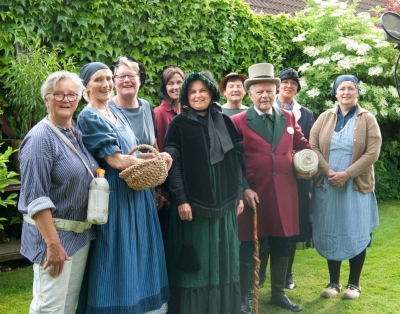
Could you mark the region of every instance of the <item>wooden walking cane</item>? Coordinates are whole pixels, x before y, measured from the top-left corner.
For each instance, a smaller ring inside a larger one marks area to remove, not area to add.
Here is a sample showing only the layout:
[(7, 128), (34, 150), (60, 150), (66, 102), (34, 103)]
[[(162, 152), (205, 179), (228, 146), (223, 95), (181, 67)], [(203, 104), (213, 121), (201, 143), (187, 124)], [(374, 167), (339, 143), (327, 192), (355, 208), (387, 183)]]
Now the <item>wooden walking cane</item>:
[(258, 240), (257, 219), (257, 209), (255, 206), (253, 218), (254, 241), (254, 250), (253, 257), (255, 261), (254, 272), (253, 296), (253, 302), (254, 314), (258, 314), (258, 304), (259, 276), (260, 262), (259, 253), (260, 245)]

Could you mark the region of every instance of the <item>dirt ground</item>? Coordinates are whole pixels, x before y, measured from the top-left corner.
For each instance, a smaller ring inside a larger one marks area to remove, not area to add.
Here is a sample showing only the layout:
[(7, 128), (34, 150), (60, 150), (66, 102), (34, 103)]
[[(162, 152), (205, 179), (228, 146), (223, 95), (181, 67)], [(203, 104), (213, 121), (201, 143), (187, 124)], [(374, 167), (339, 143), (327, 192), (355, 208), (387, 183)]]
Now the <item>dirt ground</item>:
[(8, 272), (12, 270), (15, 270), (31, 266), (32, 264), (30, 261), (24, 258), (25, 259), (12, 260), (10, 261), (0, 262), (0, 273), (4, 272)]

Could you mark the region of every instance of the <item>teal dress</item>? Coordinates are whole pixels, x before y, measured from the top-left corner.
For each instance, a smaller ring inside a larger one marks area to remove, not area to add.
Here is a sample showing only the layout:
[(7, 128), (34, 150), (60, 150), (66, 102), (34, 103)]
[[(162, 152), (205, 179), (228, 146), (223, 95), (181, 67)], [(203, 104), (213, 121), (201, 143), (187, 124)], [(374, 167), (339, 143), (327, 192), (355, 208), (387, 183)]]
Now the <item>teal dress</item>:
[[(325, 176), (323, 182), (320, 186), (314, 186), (312, 219), (313, 227), (313, 241), (316, 249), (319, 254), (327, 259), (339, 261), (353, 258), (363, 251), (369, 244), (371, 240), (371, 233), (377, 226), (379, 222), (376, 198), (374, 192), (364, 194), (353, 189), (353, 179), (348, 179), (344, 186), (339, 188), (331, 185)], [(331, 139), (329, 155), (329, 164), (335, 172), (345, 171), (351, 165), (353, 142), (354, 125), (357, 114), (354, 115), (340, 132), (334, 132)]]
[[(234, 206), (222, 218), (209, 218), (192, 212), (193, 217), (192, 221), (182, 221), (179, 216), (177, 205), (173, 201), (171, 208), (170, 232), (168, 242), (172, 244), (168, 246), (167, 255), (167, 265), (172, 297), (169, 306), (170, 312), (176, 314), (180, 313), (203, 314), (237, 314), (240, 307), (239, 268), (239, 248), (236, 210)], [(184, 242), (193, 244), (201, 267), (200, 271), (189, 273), (177, 269), (176, 264), (180, 250)]]
[[(240, 314), (239, 255), (238, 226), (236, 212), (237, 197), (241, 195), (242, 191), (236, 176), (241, 177), (241, 172), (237, 169), (240, 157), (244, 153), (239, 148), (241, 142), (233, 125), (229, 118), (221, 114), (221, 118), (225, 122), (235, 148), (225, 154), (223, 160), (211, 165), (209, 159), (210, 142), (207, 124), (211, 114), (218, 114), (211, 110), (206, 117), (197, 116), (185, 111), (176, 117), (170, 124), (165, 138), (164, 149), (173, 156), (174, 162), (169, 173), (170, 190), (172, 195), (171, 212), (167, 252), (167, 265), (171, 294), (171, 298), (168, 305), (170, 314)], [(187, 272), (180, 270), (177, 266), (179, 254), (184, 243), (193, 245), (201, 268), (195, 272)], [(191, 207), (193, 220), (189, 221), (180, 219), (177, 205), (189, 203)], [(213, 203), (218, 204), (214, 209), (224, 208), (217, 217), (212, 215), (208, 211), (212, 206), (207, 204)], [(230, 194), (225, 191), (232, 191), (233, 198), (230, 202)], [(202, 213), (199, 208), (203, 209)]]
[(151, 190), (137, 191), (131, 189), (119, 175), (120, 171), (109, 166), (103, 158), (117, 152), (127, 154), (133, 147), (137, 146), (137, 140), (129, 125), (120, 109), (110, 103), (109, 108), (117, 118), (116, 125), (92, 108), (87, 107), (80, 113), (77, 124), (83, 135), (83, 143), (91, 154), (97, 159), (100, 166), (105, 169), (105, 176), (110, 185), (109, 214), (107, 223), (103, 225), (96, 225), (97, 239), (92, 241), (76, 313), (110, 314), (127, 313), (141, 314), (147, 312), (157, 310), (156, 313), (166, 313), (166, 303), (169, 298), (169, 291), (164, 251), (154, 198)]

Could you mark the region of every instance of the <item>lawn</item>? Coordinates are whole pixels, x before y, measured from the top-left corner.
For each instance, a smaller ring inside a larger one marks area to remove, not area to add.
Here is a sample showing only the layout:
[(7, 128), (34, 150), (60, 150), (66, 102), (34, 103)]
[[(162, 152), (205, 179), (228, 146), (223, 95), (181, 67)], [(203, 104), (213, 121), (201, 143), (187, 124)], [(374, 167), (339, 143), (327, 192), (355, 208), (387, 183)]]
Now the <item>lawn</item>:
[[(373, 246), (367, 250), (367, 257), (361, 279), (362, 292), (359, 300), (342, 300), (339, 296), (333, 299), (324, 299), (318, 296), (329, 280), (328, 272), (325, 259), (319, 256), (314, 249), (310, 249), (297, 252), (294, 268), (294, 276), (297, 287), (292, 291), (286, 291), (291, 300), (303, 307), (303, 313), (324, 313), (328, 314), (359, 313), (377, 313), (381, 314), (400, 313), (400, 244), (400, 201), (390, 201), (379, 204), (380, 218), (380, 224), (373, 234)], [(28, 313), (29, 306), (31, 299), (32, 275), (32, 269), (30, 267), (5, 273), (0, 273), (0, 314), (13, 314)], [(268, 284), (260, 290), (259, 303), (259, 314), (271, 313), (276, 314), (290, 313), (289, 311), (268, 305), (270, 289)], [(348, 276), (348, 262), (344, 261), (342, 268), (342, 284), (346, 285)]]

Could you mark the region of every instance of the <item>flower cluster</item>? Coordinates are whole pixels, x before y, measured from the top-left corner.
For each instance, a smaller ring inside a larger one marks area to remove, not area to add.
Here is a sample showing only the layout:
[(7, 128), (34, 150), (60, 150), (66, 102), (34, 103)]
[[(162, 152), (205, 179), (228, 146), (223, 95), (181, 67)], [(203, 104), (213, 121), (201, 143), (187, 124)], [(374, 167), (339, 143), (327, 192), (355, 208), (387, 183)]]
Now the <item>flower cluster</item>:
[[(343, 74), (352, 74), (357, 76), (359, 80), (359, 104), (381, 119), (390, 117), (400, 120), (400, 99), (397, 94), (397, 90), (393, 85), (393, 65), (396, 59), (396, 52), (388, 42), (384, 41), (383, 30), (376, 27), (377, 18), (371, 17), (369, 13), (362, 13), (354, 14), (356, 4), (348, 4), (334, 0), (311, 0), (303, 16), (300, 12), (299, 17), (303, 19), (308, 31), (302, 33), (293, 39), (294, 44), (303, 51), (302, 61), (297, 68), (301, 76), (301, 84), (302, 88), (298, 95), (298, 100), (300, 104), (304, 103), (317, 113), (334, 106), (334, 99), (330, 94), (331, 87), (336, 77)], [(329, 24), (329, 31), (326, 30)]]

